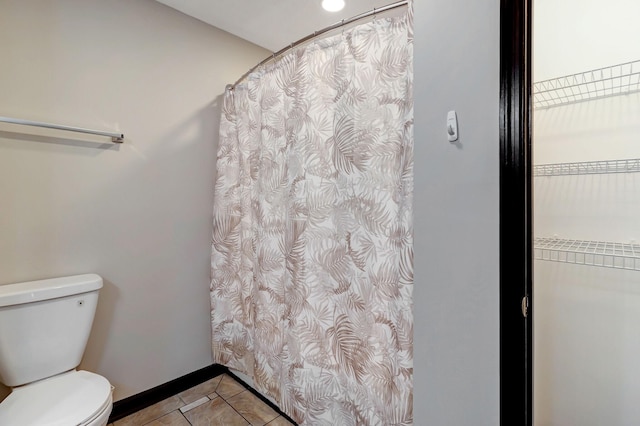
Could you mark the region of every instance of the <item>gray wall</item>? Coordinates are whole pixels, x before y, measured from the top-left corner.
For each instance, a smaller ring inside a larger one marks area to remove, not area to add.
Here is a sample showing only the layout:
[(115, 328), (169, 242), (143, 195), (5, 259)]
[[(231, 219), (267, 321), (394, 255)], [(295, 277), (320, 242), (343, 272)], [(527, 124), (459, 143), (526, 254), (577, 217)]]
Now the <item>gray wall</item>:
[[(499, 0), (420, 0), (415, 2), (415, 273), (414, 300), (415, 324), (415, 393), (414, 397), (415, 425), (450, 426), (495, 426), (499, 424), (499, 228), (499, 194), (498, 190), (499, 152), (498, 116), (499, 94)], [(454, 108), (458, 114), (461, 142), (455, 145), (448, 143), (446, 132), (446, 113)]]
[(0, 284), (91, 272), (100, 274), (105, 280), (90, 341), (81, 367), (105, 375), (116, 388), (116, 400), (135, 394), (211, 364), (208, 283), (212, 197), (220, 98), (225, 86), (267, 55), (266, 51), (151, 0), (0, 0), (0, 115), (10, 116), (107, 130), (118, 129), (127, 136), (124, 145), (114, 146), (102, 138), (0, 124)]

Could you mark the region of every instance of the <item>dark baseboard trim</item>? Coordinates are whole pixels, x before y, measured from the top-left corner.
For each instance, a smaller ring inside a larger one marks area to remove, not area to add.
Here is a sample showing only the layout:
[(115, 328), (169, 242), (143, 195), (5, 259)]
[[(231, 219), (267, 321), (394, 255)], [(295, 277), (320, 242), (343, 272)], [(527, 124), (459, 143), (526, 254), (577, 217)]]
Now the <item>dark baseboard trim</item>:
[(178, 378), (124, 399), (115, 402), (108, 422), (111, 423), (145, 408), (217, 376), (228, 372), (227, 368), (218, 364), (213, 364)]
[(111, 414), (107, 423), (112, 423), (116, 421), (197, 385), (217, 376), (224, 374), (228, 374), (249, 391), (261, 400), (275, 411), (294, 425), (298, 426), (289, 416), (281, 411), (281, 409), (250, 386), (232, 372), (225, 366), (218, 364), (214, 364), (137, 394), (115, 402)]
[(292, 424), (297, 426), (297, 423), (286, 414), (276, 405), (257, 391), (250, 386), (226, 367), (223, 367), (227, 370), (226, 373), (227, 374), (235, 379), (239, 383), (245, 387), (246, 389), (252, 393), (262, 401), (269, 406), (281, 416), (287, 420)]

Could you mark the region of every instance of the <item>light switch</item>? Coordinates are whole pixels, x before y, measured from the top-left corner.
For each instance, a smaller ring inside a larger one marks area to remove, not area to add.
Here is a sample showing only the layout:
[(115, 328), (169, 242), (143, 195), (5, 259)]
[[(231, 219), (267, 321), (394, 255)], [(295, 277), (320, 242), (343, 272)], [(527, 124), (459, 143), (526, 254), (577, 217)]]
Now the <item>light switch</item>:
[(457, 141), (459, 137), (458, 132), (458, 128), (457, 115), (454, 109), (448, 112), (447, 117), (447, 134), (449, 142), (453, 142)]

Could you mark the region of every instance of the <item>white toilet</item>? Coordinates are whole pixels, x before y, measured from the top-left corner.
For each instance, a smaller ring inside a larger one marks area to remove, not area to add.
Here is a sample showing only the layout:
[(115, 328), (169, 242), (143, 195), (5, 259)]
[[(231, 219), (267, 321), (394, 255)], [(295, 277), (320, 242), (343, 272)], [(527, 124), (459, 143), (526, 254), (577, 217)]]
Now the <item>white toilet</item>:
[(0, 403), (0, 426), (105, 426), (112, 409), (112, 387), (107, 379), (99, 375), (75, 369), (80, 363), (90, 334), (98, 299), (98, 293), (103, 284), (102, 278), (94, 274), (81, 275), (0, 286), (0, 382), (12, 388), (10, 395)]

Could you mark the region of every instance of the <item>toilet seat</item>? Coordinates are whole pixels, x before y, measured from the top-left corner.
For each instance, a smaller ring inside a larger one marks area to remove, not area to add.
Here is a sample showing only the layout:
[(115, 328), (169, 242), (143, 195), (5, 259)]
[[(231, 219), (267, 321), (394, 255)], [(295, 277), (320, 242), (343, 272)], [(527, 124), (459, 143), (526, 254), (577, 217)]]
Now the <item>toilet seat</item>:
[(107, 411), (106, 416), (110, 413), (112, 404), (112, 388), (107, 379), (99, 375), (85, 371), (73, 371), (15, 388), (12, 392), (0, 405), (0, 425), (41, 426), (52, 426), (91, 425)]

